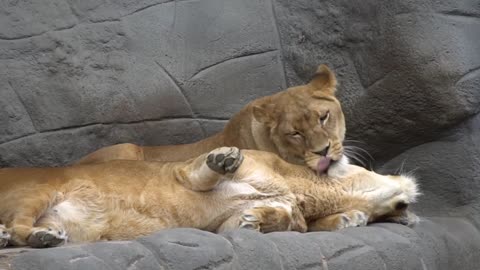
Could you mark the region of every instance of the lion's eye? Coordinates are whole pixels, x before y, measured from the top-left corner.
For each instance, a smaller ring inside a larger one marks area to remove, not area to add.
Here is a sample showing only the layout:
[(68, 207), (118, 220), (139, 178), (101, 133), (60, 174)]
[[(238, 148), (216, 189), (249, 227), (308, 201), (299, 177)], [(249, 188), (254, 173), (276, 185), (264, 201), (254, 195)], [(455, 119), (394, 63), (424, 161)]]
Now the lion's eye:
[(319, 118), (319, 120), (320, 124), (325, 125), (325, 124), (327, 121), (329, 117), (330, 113), (328, 110), (324, 115)]

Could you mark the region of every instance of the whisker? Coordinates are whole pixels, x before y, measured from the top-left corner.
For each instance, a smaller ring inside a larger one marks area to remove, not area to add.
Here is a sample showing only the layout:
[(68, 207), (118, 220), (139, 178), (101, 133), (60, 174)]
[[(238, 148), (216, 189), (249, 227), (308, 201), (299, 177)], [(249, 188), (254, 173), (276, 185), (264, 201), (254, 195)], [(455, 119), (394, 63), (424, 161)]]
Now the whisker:
[(368, 158), (368, 157), (363, 156), (361, 153), (356, 152), (352, 149), (348, 148), (344, 148), (344, 151), (347, 153), (349, 153), (356, 156), (356, 157), (361, 158), (366, 161), (370, 160)]
[(415, 167), (415, 168), (405, 173), (401, 173), (407, 176), (414, 176), (414, 173), (421, 167)]
[(349, 156), (355, 157), (361, 159), (365, 161), (367, 161), (365, 157), (358, 153), (345, 149), (344, 151), (345, 153), (351, 155)]
[(375, 160), (371, 154), (366, 150), (360, 147), (351, 145), (349, 146), (344, 146), (345, 149), (345, 147), (350, 149), (352, 149), (350, 150), (356, 149), (360, 151), (361, 151), (367, 155), (368, 155), (369, 158), (373, 160)]
[(403, 160), (400, 166), (396, 171), (395, 174), (397, 175), (401, 175), (403, 172), (404, 168), (407, 158), (403, 159)]
[(356, 161), (365, 167), (366, 167), (366, 166), (363, 160), (359, 159), (358, 157), (354, 155), (350, 156), (351, 155), (348, 155), (352, 153), (345, 152), (345, 155), (349, 158), (355, 161)]
[(359, 140), (349, 139), (345, 139), (344, 142), (351, 142), (355, 143), (366, 144), (365, 142)]

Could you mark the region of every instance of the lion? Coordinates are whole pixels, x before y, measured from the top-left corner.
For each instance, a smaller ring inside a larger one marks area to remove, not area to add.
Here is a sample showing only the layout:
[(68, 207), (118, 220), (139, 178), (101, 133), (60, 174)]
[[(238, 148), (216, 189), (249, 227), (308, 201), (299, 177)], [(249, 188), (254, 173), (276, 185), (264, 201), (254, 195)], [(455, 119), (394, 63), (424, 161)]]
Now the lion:
[(343, 143), (345, 136), (345, 120), (340, 103), (335, 96), (337, 81), (334, 73), (325, 65), (320, 65), (313, 78), (308, 84), (290, 88), (276, 94), (255, 100), (247, 105), (228, 122), (222, 132), (192, 144), (165, 146), (139, 146), (128, 143), (120, 144), (102, 148), (80, 159), (76, 164), (88, 164), (120, 159), (131, 160), (170, 161), (184, 161), (222, 146), (233, 146), (243, 149), (250, 149), (266, 151), (277, 154), (285, 160), (295, 164), (306, 165), (320, 173), (325, 173), (331, 163), (340, 160), (343, 156)]
[(163, 229), (179, 227), (188, 227), (214, 232), (220, 232), (238, 228), (253, 229), (261, 232), (284, 231), (330, 231), (355, 226), (363, 226), (375, 221), (393, 221), (409, 225), (416, 222), (416, 216), (407, 210), (408, 205), (414, 202), (419, 193), (414, 177), (381, 175), (354, 165), (337, 163), (331, 166), (330, 175), (318, 174), (307, 167), (286, 162), (276, 154), (254, 150), (240, 150), (235, 147), (222, 147), (187, 161), (171, 162), (117, 160), (103, 163), (54, 168), (14, 168), (0, 169), (0, 223), (0, 242), (3, 247), (8, 243), (15, 246), (29, 245), (36, 248), (53, 247), (61, 245), (68, 241), (74, 243), (108, 240), (129, 240)]

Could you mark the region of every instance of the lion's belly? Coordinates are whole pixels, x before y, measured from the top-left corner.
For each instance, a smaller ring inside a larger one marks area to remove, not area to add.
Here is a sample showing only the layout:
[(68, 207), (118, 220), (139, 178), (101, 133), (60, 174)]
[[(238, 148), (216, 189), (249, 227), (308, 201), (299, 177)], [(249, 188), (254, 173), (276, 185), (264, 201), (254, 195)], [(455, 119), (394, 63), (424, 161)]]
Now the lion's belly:
[(103, 193), (97, 189), (95, 192), (76, 194), (66, 194), (65, 198), (47, 210), (39, 222), (50, 221), (60, 224), (66, 231), (70, 242), (85, 242), (103, 240), (126, 240), (149, 234), (162, 229), (180, 227), (190, 227), (212, 231), (216, 231), (225, 221), (247, 209), (260, 206), (284, 207), (291, 213), (291, 206), (282, 202), (282, 195), (276, 195), (262, 193), (251, 184), (244, 182), (227, 181), (223, 181), (213, 190), (209, 192), (197, 192), (178, 186), (174, 188), (166, 185), (161, 188), (147, 188), (148, 192), (132, 196), (120, 196), (116, 194)]
[(116, 196), (110, 196), (99, 193), (98, 199), (84, 199), (76, 197), (70, 197), (49, 208), (41, 218), (36, 222), (39, 224), (52, 222), (61, 226), (67, 233), (68, 241), (73, 243), (97, 241), (102, 240), (123, 240), (132, 239), (144, 235), (150, 234), (158, 230), (175, 226), (175, 219), (168, 210), (162, 209), (151, 210), (151, 206), (141, 203), (141, 198), (124, 196), (122, 200)]
[(211, 192), (196, 192), (185, 189), (169, 192), (164, 189), (141, 196), (112, 196), (100, 192), (88, 198), (83, 198), (79, 196), (68, 196), (47, 210), (43, 216), (38, 220), (38, 224), (53, 222), (64, 228), (71, 243), (86, 242), (102, 240), (121, 240), (132, 239), (143, 235), (147, 235), (162, 229), (180, 227), (190, 227), (215, 231), (221, 224), (223, 220), (229, 218), (232, 214), (249, 206), (253, 207), (254, 201), (246, 200), (242, 202), (231, 198), (235, 196), (252, 195), (260, 193), (248, 184), (242, 183), (227, 182)]

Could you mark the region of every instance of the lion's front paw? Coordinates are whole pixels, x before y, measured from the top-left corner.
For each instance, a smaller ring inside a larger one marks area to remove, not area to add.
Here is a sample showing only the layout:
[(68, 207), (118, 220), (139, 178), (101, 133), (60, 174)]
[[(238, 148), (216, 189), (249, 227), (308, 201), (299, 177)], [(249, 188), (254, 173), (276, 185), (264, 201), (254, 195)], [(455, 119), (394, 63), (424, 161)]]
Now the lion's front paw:
[(59, 246), (65, 243), (67, 239), (66, 231), (62, 230), (56, 230), (49, 228), (35, 228), (34, 232), (28, 237), (27, 241), (30, 247), (39, 248), (54, 247)]
[(234, 147), (221, 147), (210, 152), (207, 157), (206, 163), (209, 168), (214, 171), (221, 174), (232, 173), (236, 171), (241, 164), (243, 160), (243, 156), (238, 148)]
[(339, 222), (338, 229), (341, 229), (351, 227), (355, 227), (366, 226), (368, 222), (368, 215), (365, 213), (361, 211), (356, 210), (352, 210), (341, 214), (340, 224)]
[(0, 224), (0, 248), (6, 247), (9, 242), (11, 238), (11, 236), (9, 232), (7, 230), (5, 226)]

